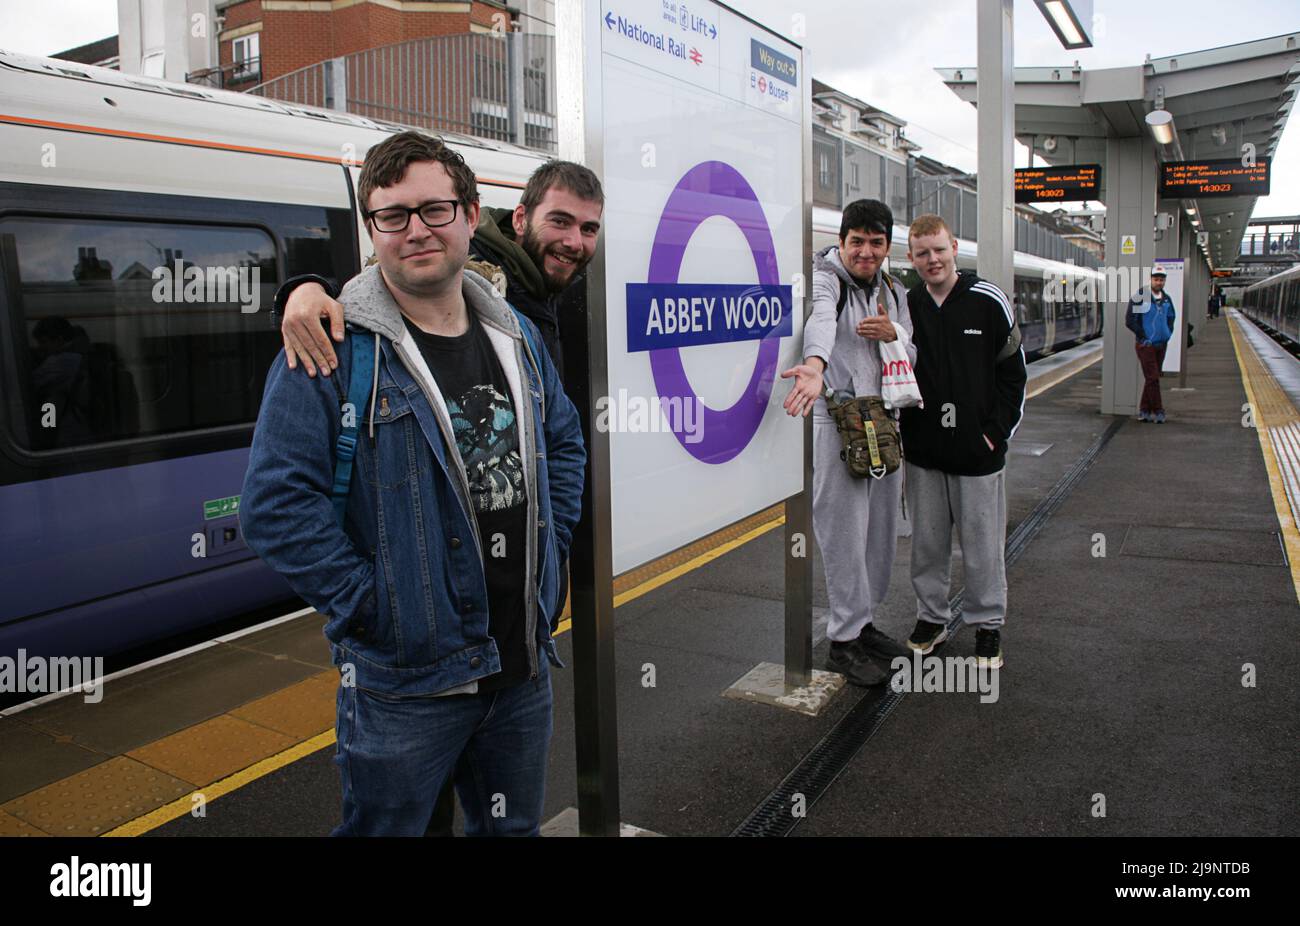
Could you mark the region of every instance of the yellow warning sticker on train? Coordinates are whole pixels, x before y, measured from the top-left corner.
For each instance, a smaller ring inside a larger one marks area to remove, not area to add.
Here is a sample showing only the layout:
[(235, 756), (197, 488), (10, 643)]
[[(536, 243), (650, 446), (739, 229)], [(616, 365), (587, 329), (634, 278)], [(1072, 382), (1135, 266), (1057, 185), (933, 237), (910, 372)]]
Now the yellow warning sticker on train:
[(1136, 254), (1136, 235), (1122, 235), (1121, 255), (1132, 255)]

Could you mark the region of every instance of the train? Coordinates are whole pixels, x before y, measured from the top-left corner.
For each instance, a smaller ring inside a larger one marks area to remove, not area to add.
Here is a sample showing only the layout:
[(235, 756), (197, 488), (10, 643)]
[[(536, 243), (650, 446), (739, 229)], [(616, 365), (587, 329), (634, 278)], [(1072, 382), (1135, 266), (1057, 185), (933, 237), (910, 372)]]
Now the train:
[(1244, 289), (1241, 298), (1241, 312), (1285, 340), (1292, 349), (1300, 348), (1300, 264), (1277, 273)]
[[(0, 469), (0, 656), (113, 656), (200, 632), (232, 617), (294, 601), (289, 586), (246, 548), (239, 526), (239, 496), (266, 374), (280, 347), (278, 326), (269, 309), (281, 281), (306, 272), (347, 280), (373, 255), (355, 197), (361, 163), (368, 148), (405, 127), (344, 113), (65, 62), (0, 51)], [(1044, 278), (1086, 272), (1017, 254), (1017, 297), (1028, 353), (1042, 353), (1099, 331), (1099, 306), (1074, 304), (1057, 314), (1040, 299)], [(476, 173), (484, 206), (513, 207), (543, 154), (511, 145), (446, 134)], [(818, 209), (815, 233), (838, 233), (838, 218)], [(232, 268), (230, 287), (214, 286), (202, 268)], [(963, 241), (959, 260), (967, 266), (974, 246)]]

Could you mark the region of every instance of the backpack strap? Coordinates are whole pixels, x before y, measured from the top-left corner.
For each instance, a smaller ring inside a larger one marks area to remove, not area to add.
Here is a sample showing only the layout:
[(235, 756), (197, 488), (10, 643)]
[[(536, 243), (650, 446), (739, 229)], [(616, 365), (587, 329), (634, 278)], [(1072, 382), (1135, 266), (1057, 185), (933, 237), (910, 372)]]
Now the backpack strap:
[(523, 335), (529, 359), (536, 373), (539, 386), (541, 390), (542, 420), (545, 422), (547, 408), (543, 380), (538, 359), (537, 347), (531, 334), (529, 325), (525, 323), (525, 316), (512, 305), (510, 307), (516, 317)]
[(1000, 363), (1014, 355), (1020, 349), (1022, 342), (1022, 334), (1017, 320), (1013, 319), (1011, 330), (1006, 343), (996, 356), (995, 363)]
[[(892, 293), (894, 280), (884, 270), (880, 271), (881, 280), (878, 301), (887, 305), (888, 301), (887, 293)], [(840, 290), (836, 305), (836, 314), (837, 322), (842, 313), (848, 299), (848, 285), (839, 277)]]
[(331, 496), (339, 526), (344, 523), (361, 417), (372, 387), (372, 379), (375, 367), (375, 337), (371, 332), (353, 331), (349, 333), (351, 351), (351, 363), (346, 404), (343, 408), (342, 427), (335, 446), (335, 467)]

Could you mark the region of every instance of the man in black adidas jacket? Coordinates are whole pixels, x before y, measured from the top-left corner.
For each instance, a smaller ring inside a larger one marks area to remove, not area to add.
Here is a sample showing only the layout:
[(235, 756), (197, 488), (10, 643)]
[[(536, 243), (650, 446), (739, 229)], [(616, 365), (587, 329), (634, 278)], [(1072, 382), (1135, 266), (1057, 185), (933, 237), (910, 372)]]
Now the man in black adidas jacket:
[(956, 267), (956, 240), (941, 216), (925, 214), (911, 224), (908, 255), (923, 282), (907, 293), (917, 355), (915, 370), (924, 406), (902, 410), (901, 431), (906, 464), (906, 497), (913, 523), (912, 578), (918, 601), (918, 622), (907, 645), (924, 655), (948, 637), (952, 527), (956, 523), (964, 562), (963, 620), (976, 628), (976, 654), (980, 667), (997, 668), (1002, 665), (1000, 634), (1006, 611), (1005, 541), (1006, 521), (1004, 470), (1008, 442), (1021, 421), (1025, 400), (1026, 368), (1010, 299), (995, 285)]

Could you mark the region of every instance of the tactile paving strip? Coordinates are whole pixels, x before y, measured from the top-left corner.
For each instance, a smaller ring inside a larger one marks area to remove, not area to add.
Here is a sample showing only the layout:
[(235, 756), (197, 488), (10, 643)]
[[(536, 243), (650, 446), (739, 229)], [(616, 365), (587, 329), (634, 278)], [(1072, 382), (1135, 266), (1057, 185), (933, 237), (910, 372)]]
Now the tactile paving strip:
[(193, 785), (126, 757), (119, 756), (72, 776), (53, 783), (0, 806), (0, 810), (51, 835), (70, 836), (95, 836), (193, 791)]
[(17, 837), (49, 836), (50, 834), (44, 832), (18, 818), (0, 811), (0, 838)]
[(1296, 593), (1300, 600), (1300, 426), (1300, 411), (1262, 361), (1245, 333), (1246, 320), (1234, 311), (1230, 329), (1237, 358), (1269, 479), (1270, 486)]
[(335, 724), (336, 695), (339, 684), (339, 676), (337, 670), (330, 670), (230, 711), (230, 715), (301, 740), (333, 728)]
[(232, 774), (293, 745), (297, 738), (227, 715), (221, 715), (131, 751), (127, 755), (153, 768), (201, 787)]

